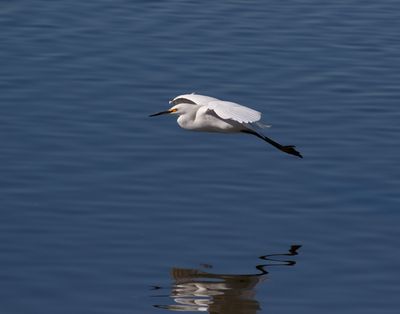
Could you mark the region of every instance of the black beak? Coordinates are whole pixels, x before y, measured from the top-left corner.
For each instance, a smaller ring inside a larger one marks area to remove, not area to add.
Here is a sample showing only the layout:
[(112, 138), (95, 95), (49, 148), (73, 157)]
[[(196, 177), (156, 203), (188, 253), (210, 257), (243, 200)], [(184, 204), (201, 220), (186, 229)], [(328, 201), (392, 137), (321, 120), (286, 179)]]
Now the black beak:
[(149, 117), (160, 116), (158, 115), (168, 114), (172, 112), (168, 110), (166, 111), (164, 111), (157, 113), (149, 115)]

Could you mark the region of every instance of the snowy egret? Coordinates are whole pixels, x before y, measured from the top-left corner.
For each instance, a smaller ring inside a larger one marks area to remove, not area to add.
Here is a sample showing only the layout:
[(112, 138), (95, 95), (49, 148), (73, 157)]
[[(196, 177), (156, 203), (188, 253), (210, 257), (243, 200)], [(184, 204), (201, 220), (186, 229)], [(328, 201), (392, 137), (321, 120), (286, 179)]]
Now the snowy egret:
[(260, 112), (233, 102), (219, 100), (219, 99), (207, 96), (195, 94), (189, 94), (179, 95), (169, 102), (174, 105), (168, 110), (150, 115), (150, 117), (166, 114), (175, 114), (179, 116), (177, 122), (181, 128), (190, 130), (211, 132), (236, 133), (240, 132), (250, 134), (262, 139), (276, 148), (286, 153), (302, 158), (302, 155), (297, 151), (293, 145), (289, 145), (285, 146), (278, 143), (262, 134), (260, 129), (265, 125), (260, 122), (261, 116)]

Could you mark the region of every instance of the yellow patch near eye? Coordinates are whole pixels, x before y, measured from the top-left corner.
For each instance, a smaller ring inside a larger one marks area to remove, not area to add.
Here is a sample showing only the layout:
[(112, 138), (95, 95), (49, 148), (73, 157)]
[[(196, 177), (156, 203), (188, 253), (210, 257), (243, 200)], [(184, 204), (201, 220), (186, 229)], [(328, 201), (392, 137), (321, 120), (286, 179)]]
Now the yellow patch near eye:
[(168, 110), (170, 111), (170, 113), (176, 112), (178, 110), (176, 108)]

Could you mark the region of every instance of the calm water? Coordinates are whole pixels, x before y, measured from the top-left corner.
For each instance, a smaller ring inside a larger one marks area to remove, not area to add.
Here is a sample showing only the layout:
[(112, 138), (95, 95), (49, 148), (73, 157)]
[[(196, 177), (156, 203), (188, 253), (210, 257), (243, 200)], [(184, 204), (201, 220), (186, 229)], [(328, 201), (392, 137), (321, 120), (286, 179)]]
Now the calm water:
[[(373, 1), (204, 1), (18, 1), (3, 1), (0, 8), (0, 312), (9, 314), (64, 313), (165, 313), (175, 310), (206, 311), (213, 313), (397, 313), (400, 306), (400, 228), (400, 107), (400, 2), (395, 0)], [(172, 117), (148, 118), (148, 114), (167, 109), (169, 98), (192, 91), (245, 104), (264, 112), (265, 121), (273, 125), (267, 135), (285, 144), (295, 144), (306, 158), (302, 160), (281, 153), (254, 136), (192, 133), (179, 129)]]

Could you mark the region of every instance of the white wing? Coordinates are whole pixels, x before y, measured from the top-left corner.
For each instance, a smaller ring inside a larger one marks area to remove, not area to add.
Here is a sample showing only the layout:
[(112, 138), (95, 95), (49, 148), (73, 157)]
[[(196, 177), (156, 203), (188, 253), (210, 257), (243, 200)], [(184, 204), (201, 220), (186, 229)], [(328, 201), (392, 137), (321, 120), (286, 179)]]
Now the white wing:
[(220, 118), (233, 120), (242, 123), (250, 123), (258, 121), (261, 119), (261, 113), (257, 111), (247, 107), (232, 102), (224, 101), (216, 100), (218, 101), (212, 101), (205, 105), (208, 109), (214, 111)]
[(202, 95), (200, 95), (192, 93), (193, 94), (187, 94), (176, 96), (172, 101), (171, 99), (170, 103), (173, 103), (177, 101), (179, 102), (177, 103), (184, 102), (187, 100), (189, 100), (189, 104), (191, 102), (197, 105), (203, 105), (207, 104), (212, 101), (217, 101), (218, 99), (213, 97)]

